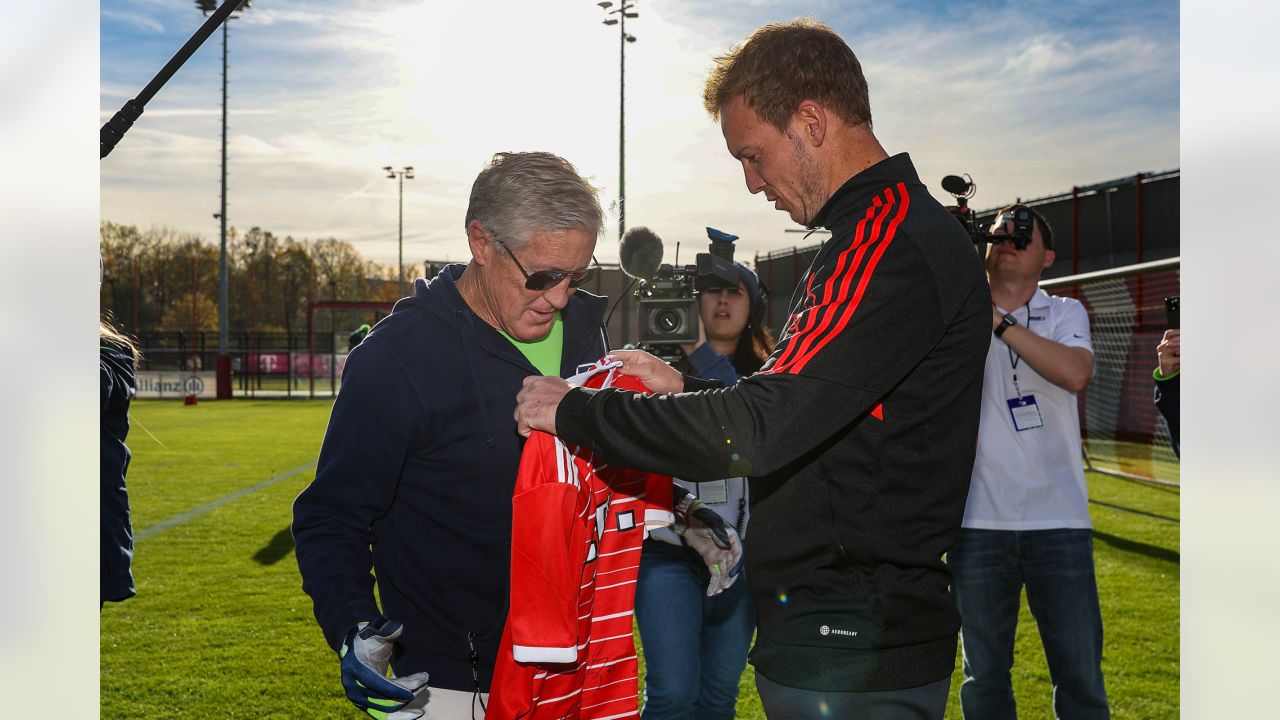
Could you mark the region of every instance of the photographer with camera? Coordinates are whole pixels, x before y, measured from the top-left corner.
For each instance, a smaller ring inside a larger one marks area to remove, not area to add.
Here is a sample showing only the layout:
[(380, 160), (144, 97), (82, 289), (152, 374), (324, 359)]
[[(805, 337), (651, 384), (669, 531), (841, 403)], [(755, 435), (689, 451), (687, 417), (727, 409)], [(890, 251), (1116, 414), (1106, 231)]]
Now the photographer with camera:
[(1101, 667), (1103, 633), (1095, 575), (1087, 489), (1083, 470), (1077, 394), (1087, 386), (1094, 370), (1089, 321), (1084, 305), (1072, 298), (1051, 296), (1037, 286), (1043, 273), (1055, 260), (1051, 227), (1035, 209), (1018, 204), (1001, 210), (987, 234), (986, 266), (992, 298), (991, 333), (985, 366), (977, 452), (960, 538), (948, 555), (960, 614), (964, 681), (959, 691), (963, 716), (985, 720), (1013, 720), (1017, 715), (1011, 673), (1022, 588), (1040, 632), (1051, 677), (1055, 717), (1079, 719), (1110, 717)]
[[(635, 608), (647, 669), (642, 716), (645, 720), (733, 720), (739, 686), (755, 624), (755, 611), (745, 581), (737, 581), (714, 596), (714, 581), (702, 557), (686, 538), (666, 529), (653, 530), (643, 546)], [(740, 263), (734, 263), (740, 279), (736, 287), (703, 290), (697, 294), (701, 332), (699, 341), (681, 346), (688, 357), (675, 365), (693, 376), (723, 382), (727, 388), (758, 370), (775, 347), (771, 333), (764, 323), (766, 296), (755, 273)], [(676, 479), (676, 483), (693, 493), (699, 503), (714, 511), (745, 540), (749, 514), (748, 479), (736, 477), (703, 484)]]

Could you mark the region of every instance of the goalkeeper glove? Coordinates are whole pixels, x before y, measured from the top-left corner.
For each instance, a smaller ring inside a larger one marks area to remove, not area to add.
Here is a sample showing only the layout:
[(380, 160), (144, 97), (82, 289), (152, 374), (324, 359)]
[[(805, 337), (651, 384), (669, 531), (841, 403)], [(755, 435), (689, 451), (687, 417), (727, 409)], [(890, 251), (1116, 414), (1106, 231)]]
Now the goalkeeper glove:
[(742, 563), (742, 547), (736, 530), (725, 522), (723, 518), (690, 494), (687, 494), (676, 503), (677, 525), (676, 530), (702, 558), (710, 573), (710, 579), (706, 593), (708, 597), (715, 596), (732, 586), (740, 574)]
[(362, 622), (349, 630), (340, 651), (342, 684), (350, 701), (376, 720), (414, 720), (421, 717), (425, 711), (402, 708), (427, 688), (428, 673), (422, 672), (402, 678), (386, 677), (394, 642), (403, 632), (403, 624), (380, 617), (371, 622)]

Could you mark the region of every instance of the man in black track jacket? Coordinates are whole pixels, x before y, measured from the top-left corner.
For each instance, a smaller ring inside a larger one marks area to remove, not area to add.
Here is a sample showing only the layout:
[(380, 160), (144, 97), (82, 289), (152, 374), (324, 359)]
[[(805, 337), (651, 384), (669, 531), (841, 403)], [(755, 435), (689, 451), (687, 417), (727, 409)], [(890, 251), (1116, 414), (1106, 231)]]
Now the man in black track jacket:
[(945, 708), (960, 622), (943, 556), (958, 538), (975, 453), (984, 362), (990, 339), (990, 296), (980, 261), (960, 224), (927, 193), (906, 153), (889, 157), (872, 133), (866, 85), (855, 55), (831, 29), (810, 20), (763, 26), (717, 63), (706, 86), (706, 109), (720, 121), (730, 153), (743, 164), (747, 185), (802, 224), (832, 231), (792, 298), (791, 313), (776, 350), (759, 373), (726, 390), (677, 373), (646, 353), (619, 352), (628, 370), (665, 395), (646, 398), (622, 391), (573, 388), (556, 379), (526, 380), (516, 411), (521, 430), (545, 429), (599, 453), (606, 461), (702, 481), (743, 474), (752, 478), (752, 537), (747, 572), (760, 629), (751, 655), (764, 708), (771, 717), (941, 718)]

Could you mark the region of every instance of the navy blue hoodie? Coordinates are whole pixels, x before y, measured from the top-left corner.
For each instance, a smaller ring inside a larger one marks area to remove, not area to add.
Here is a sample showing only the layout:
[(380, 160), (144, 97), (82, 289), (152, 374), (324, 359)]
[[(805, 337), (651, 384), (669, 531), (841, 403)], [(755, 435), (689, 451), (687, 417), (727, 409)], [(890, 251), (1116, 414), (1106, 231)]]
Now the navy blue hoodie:
[[(468, 655), (470, 634), (478, 651), (481, 691), (487, 691), (507, 611), (510, 571), (511, 499), (523, 444), (513, 418), (515, 399), (525, 377), (539, 374), (517, 347), (472, 312), (455, 287), (465, 267), (454, 263), (429, 282), (417, 279), (414, 296), (402, 300), (349, 355), (319, 459), (316, 478), (295, 501), (293, 529), (304, 591), (313, 598), (315, 615), (330, 646), (338, 650), (349, 627), (382, 614), (406, 626), (395, 647), (391, 665), (398, 676), (427, 670), (432, 687), (470, 691), (475, 687)], [(564, 324), (563, 375), (573, 374), (577, 365), (595, 361), (608, 350), (603, 323), (607, 300), (578, 290), (562, 313)], [(382, 610), (375, 603), (371, 569), (377, 574)]]
[(134, 356), (130, 350), (100, 337), (100, 602), (121, 601), (136, 595), (131, 570), (133, 547), (129, 502), (125, 479), (131, 456), (125, 441), (129, 428), (128, 410), (136, 389)]

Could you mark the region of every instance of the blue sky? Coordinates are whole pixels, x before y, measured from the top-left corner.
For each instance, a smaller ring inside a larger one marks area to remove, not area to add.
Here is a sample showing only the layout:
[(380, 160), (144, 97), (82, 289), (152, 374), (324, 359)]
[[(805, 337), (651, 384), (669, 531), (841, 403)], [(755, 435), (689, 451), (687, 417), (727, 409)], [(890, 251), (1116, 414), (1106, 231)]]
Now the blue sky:
[[(712, 225), (740, 234), (740, 257), (797, 243), (791, 222), (759, 196), (750, 196), (718, 130), (701, 109), (700, 90), (712, 58), (764, 22), (811, 15), (835, 27), (859, 56), (869, 83), (876, 133), (890, 152), (908, 151), (936, 197), (942, 175), (968, 171), (978, 180), (977, 208), (1066, 191), (1073, 185), (1179, 167), (1179, 6), (1173, 2), (753, 2), (637, 0), (640, 17), (627, 25), (638, 41), (627, 46), (627, 225), (648, 225), (673, 246), (705, 243), (702, 225)], [(395, 261), (396, 187), (378, 168), (414, 164), (419, 177), (405, 186), (405, 262), (429, 258), (465, 259), (462, 219), (473, 176), (493, 151), (543, 149), (567, 156), (600, 188), (606, 205), (617, 199), (618, 36), (592, 0), (461, 3), (260, 0), (231, 26), (229, 220), (243, 229), (255, 225), (298, 237), (338, 236), (380, 262)], [(167, 225), (217, 238), (220, 35), (214, 35), (156, 97), (136, 126), (101, 167), (101, 217), (118, 222)], [(101, 4), (101, 108), (104, 120), (139, 90), (203, 20), (193, 3), (170, 0), (104, 0)], [(598, 246), (601, 260), (616, 259), (615, 229)]]

